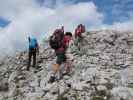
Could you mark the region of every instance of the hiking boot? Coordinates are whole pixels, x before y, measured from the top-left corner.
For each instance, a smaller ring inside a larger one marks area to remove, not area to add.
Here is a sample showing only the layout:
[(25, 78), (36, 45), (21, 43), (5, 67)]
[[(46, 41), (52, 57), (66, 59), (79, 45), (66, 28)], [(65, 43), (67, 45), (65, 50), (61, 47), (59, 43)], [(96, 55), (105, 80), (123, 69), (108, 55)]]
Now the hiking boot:
[(25, 69), (28, 71), (31, 69), (28, 67)]
[(56, 78), (55, 76), (51, 76), (48, 83), (52, 83), (55, 82)]

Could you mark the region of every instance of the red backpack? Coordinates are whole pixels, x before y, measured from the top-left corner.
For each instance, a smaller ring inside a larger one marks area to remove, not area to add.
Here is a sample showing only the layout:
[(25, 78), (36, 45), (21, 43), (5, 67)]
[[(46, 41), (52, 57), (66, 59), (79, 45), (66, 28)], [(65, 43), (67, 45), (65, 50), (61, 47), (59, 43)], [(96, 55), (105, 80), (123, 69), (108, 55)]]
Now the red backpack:
[(81, 27), (81, 33), (83, 33), (87, 30), (85, 30), (85, 26), (83, 24)]
[(81, 33), (84, 33), (85, 31), (85, 26), (81, 24), (79, 25), (78, 26), (75, 30), (75, 37), (81, 37)]
[(56, 29), (53, 34), (54, 35), (50, 36), (50, 38), (49, 43), (51, 48), (53, 49), (57, 49), (61, 47), (62, 46), (62, 42), (61, 42), (64, 36), (64, 32), (60, 29)]

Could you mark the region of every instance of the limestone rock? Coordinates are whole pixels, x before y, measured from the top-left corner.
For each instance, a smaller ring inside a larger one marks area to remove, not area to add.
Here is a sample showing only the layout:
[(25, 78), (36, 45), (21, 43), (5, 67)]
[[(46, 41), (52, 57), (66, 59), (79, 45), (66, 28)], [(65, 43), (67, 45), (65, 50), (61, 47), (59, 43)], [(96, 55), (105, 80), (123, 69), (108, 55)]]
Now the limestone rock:
[[(56, 57), (54, 51), (48, 45), (48, 40), (44, 41), (47, 46), (40, 46), (40, 53), (37, 57), (37, 65), (34, 69), (31, 65), (30, 71), (26, 71), (27, 63), (28, 56), (27, 51), (15, 53), (17, 54), (13, 56), (7, 56), (3, 58), (0, 58), (0, 100), (58, 100), (56, 99), (63, 100), (65, 99), (70, 100), (92, 100), (96, 99), (101, 100), (99, 99), (106, 100), (132, 100), (133, 96), (133, 67), (132, 69), (133, 63), (133, 32), (120, 32), (112, 30), (103, 30), (99, 31), (92, 31), (83, 33), (84, 40), (80, 43), (79, 42), (80, 49), (74, 45), (75, 39), (71, 41), (71, 43), (67, 52), (67, 57), (70, 62), (70, 74), (64, 75), (61, 79), (56, 81), (52, 83), (48, 83), (50, 78), (52, 72), (53, 74), (52, 67), (56, 61)], [(64, 70), (63, 64), (60, 69)]]

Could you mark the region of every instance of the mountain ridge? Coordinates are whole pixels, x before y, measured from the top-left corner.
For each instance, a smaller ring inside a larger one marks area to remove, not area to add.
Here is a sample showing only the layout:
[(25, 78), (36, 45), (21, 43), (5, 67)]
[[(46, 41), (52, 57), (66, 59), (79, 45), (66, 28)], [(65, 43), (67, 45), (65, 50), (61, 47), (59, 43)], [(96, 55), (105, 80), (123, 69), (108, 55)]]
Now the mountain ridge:
[[(41, 45), (40, 53), (37, 58), (37, 67), (33, 68), (31, 67), (30, 71), (26, 71), (27, 63), (27, 51), (19, 53), (13, 57), (5, 57), (0, 63), (0, 80), (1, 78), (0, 87), (0, 100), (132, 100), (133, 94), (133, 72), (132, 74), (133, 68), (133, 32), (120, 32), (112, 30), (102, 30), (100, 31), (93, 31), (87, 32), (83, 34), (84, 39), (80, 46), (81, 49), (80, 52), (74, 44), (74, 40), (70, 43), (70, 47), (68, 48), (67, 55), (72, 62), (73, 60), (70, 74), (66, 75), (60, 80), (53, 83), (52, 84), (48, 82), (52, 70), (51, 66), (55, 63), (56, 59), (55, 55), (53, 50), (48, 47), (44, 49)], [(47, 39), (45, 42), (48, 43)]]

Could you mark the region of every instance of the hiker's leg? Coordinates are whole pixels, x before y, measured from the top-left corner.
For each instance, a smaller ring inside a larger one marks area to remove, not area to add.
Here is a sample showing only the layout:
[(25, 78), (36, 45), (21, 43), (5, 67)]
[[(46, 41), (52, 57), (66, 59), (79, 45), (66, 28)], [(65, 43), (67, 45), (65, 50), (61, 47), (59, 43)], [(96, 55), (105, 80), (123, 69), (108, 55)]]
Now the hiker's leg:
[(34, 50), (33, 53), (33, 67), (37, 66), (36, 65), (36, 50)]
[(78, 46), (78, 38), (79, 37), (75, 38), (74, 43), (75, 46)]
[(31, 69), (30, 68), (31, 62), (32, 53), (31, 50), (29, 50), (28, 57), (28, 63), (27, 70)]
[(60, 64), (58, 62), (59, 56), (56, 52), (57, 59), (56, 60), (56, 64), (53, 64), (52, 67), (53, 75), (55, 76), (59, 68)]
[(68, 65), (67, 58), (65, 54), (63, 54), (63, 57), (64, 61), (63, 59), (64, 65), (65, 72), (69, 71), (68, 70), (69, 65), (68, 67)]
[(77, 44), (78, 49), (80, 52), (80, 46), (81, 48), (80, 43), (81, 45), (80, 38), (81, 37), (78, 37)]
[(52, 74), (51, 74), (49, 82), (52, 83), (56, 80), (56, 75), (58, 72), (60, 65), (58, 62), (59, 56), (56, 52), (57, 59), (56, 62), (56, 64), (53, 64), (52, 69)]
[(66, 73), (69, 73), (70, 71), (70, 65), (69, 61), (66, 61), (65, 64), (65, 69)]
[(64, 62), (64, 70), (63, 74), (66, 74), (68, 71), (68, 66), (67, 62), (68, 61)]
[(59, 68), (60, 65), (56, 63), (56, 64), (53, 65), (53, 73), (54, 75), (58, 72)]
[(57, 55), (57, 59), (56, 63), (58, 64), (58, 68), (56, 72), (57, 73), (57, 77), (59, 80), (62, 76), (62, 72), (60, 68), (61, 64), (63, 64), (65, 60), (64, 59), (64, 53), (58, 53)]
[(83, 43), (83, 38), (82, 37), (78, 37), (78, 49), (80, 52), (82, 45), (83, 47), (82, 41)]

